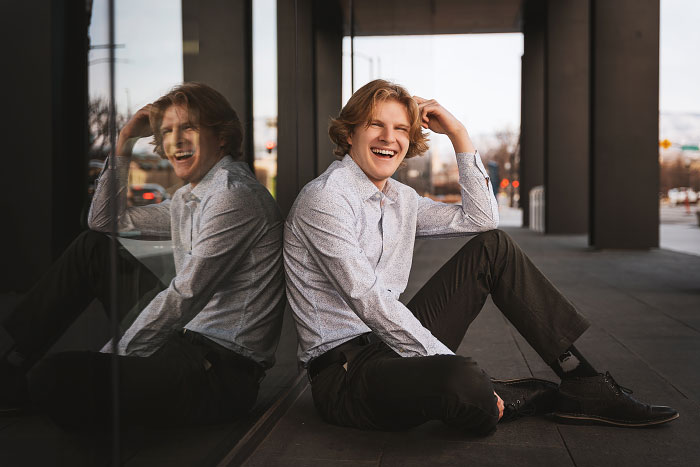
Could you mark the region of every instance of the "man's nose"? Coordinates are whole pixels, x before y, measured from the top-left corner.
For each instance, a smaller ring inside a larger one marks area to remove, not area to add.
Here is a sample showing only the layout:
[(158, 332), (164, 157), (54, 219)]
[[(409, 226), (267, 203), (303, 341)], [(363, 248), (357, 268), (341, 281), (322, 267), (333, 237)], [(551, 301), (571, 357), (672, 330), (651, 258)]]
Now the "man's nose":
[(380, 137), (382, 141), (390, 142), (394, 142), (396, 138), (395, 137), (395, 130), (391, 128), (387, 127), (384, 127)]
[(178, 127), (173, 128), (173, 142), (176, 144), (180, 142), (182, 142), (183, 138), (182, 139), (183, 134), (182, 130)]

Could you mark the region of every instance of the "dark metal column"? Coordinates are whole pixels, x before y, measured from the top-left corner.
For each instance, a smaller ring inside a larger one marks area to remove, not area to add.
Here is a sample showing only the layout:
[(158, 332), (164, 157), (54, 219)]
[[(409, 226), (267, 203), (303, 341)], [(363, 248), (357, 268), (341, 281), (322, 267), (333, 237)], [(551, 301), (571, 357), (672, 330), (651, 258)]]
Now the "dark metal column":
[(529, 192), (533, 187), (544, 184), (545, 130), (545, 90), (546, 6), (544, 0), (531, 0), (526, 3), (523, 16), (524, 42), (524, 53), (522, 59), (521, 124), (520, 203), (523, 209), (523, 226), (529, 226)]
[(546, 232), (554, 234), (576, 234), (588, 232), (589, 170), (589, 99), (589, 54), (590, 6), (588, 0), (557, 0), (548, 2), (546, 43), (546, 103), (545, 220)]
[(658, 158), (659, 62), (659, 0), (592, 0), (592, 81), (591, 184), (590, 243), (599, 248), (642, 248), (657, 247), (659, 243), (659, 216), (658, 193), (659, 175)]

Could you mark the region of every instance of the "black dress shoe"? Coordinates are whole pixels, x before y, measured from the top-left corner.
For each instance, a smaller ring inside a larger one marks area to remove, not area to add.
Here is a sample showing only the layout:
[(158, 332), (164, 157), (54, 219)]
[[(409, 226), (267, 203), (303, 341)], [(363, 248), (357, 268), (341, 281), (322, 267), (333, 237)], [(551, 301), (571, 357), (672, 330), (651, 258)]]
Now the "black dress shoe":
[(679, 417), (678, 412), (671, 407), (650, 405), (641, 402), (630, 396), (632, 391), (617, 384), (610, 374), (608, 372), (593, 377), (573, 378), (563, 380), (560, 385), (555, 416), (564, 420), (590, 421), (619, 426), (638, 427), (656, 425), (668, 422)]
[(555, 410), (558, 390), (558, 385), (550, 381), (534, 378), (523, 378), (525, 379), (501, 380), (491, 380), (494, 386), (494, 390), (504, 402), (504, 411), (503, 416), (499, 422), (508, 422), (526, 416), (544, 415)]

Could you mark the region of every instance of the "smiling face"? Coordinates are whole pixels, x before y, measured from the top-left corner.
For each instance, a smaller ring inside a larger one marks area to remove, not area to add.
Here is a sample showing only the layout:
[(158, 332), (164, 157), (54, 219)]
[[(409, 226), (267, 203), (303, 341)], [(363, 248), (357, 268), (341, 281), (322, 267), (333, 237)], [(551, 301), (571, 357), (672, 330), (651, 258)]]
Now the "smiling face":
[(347, 141), (351, 146), (349, 154), (356, 163), (379, 190), (383, 189), (387, 179), (393, 175), (405, 157), (410, 143), (409, 135), (410, 127), (408, 112), (405, 106), (396, 100), (387, 100), (376, 105), (369, 126), (357, 125)]
[(224, 154), (221, 148), (223, 144), (222, 138), (218, 137), (210, 127), (199, 127), (191, 122), (187, 108), (180, 105), (172, 105), (165, 110), (160, 127), (162, 138), (163, 150), (174, 169), (176, 176), (196, 186), (215, 164), (222, 158)]

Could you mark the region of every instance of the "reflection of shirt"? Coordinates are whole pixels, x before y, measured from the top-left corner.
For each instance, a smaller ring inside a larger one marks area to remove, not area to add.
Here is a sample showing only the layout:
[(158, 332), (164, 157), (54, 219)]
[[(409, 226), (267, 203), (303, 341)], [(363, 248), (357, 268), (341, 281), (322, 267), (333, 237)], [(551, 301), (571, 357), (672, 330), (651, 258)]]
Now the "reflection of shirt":
[(421, 356), (453, 353), (429, 332), (398, 299), (406, 286), (410, 270), (415, 237), (446, 237), (481, 232), (495, 228), (498, 223), (498, 208), (478, 154), (457, 154), (462, 200), (462, 205), (448, 205), (420, 196), (411, 188), (392, 179), (388, 180), (383, 191), (379, 191), (348, 154), (342, 161), (336, 161), (320, 176), (305, 186), (295, 202), (285, 224), (284, 253), (288, 300), (293, 310), (300, 342), (299, 357), (305, 363), (332, 348), (359, 335), (372, 331), (401, 356)]
[[(274, 363), (274, 353), (280, 333), (284, 306), (284, 279), (282, 269), (282, 219), (276, 204), (266, 189), (258, 182), (245, 163), (236, 161), (227, 156), (217, 163), (194, 188), (189, 184), (177, 190), (171, 201), (140, 207), (126, 208), (126, 182), (128, 175), (129, 158), (117, 157), (117, 169), (106, 169), (99, 181), (89, 215), (90, 229), (108, 232), (110, 202), (116, 198), (119, 215), (119, 231), (136, 230), (145, 235), (172, 234), (176, 274), (168, 288), (156, 296), (126, 331), (118, 343), (119, 354), (145, 356), (158, 349), (171, 330), (185, 328), (202, 334), (223, 346), (269, 367)], [(118, 189), (115, 197), (110, 197), (108, 170), (116, 170)]]

